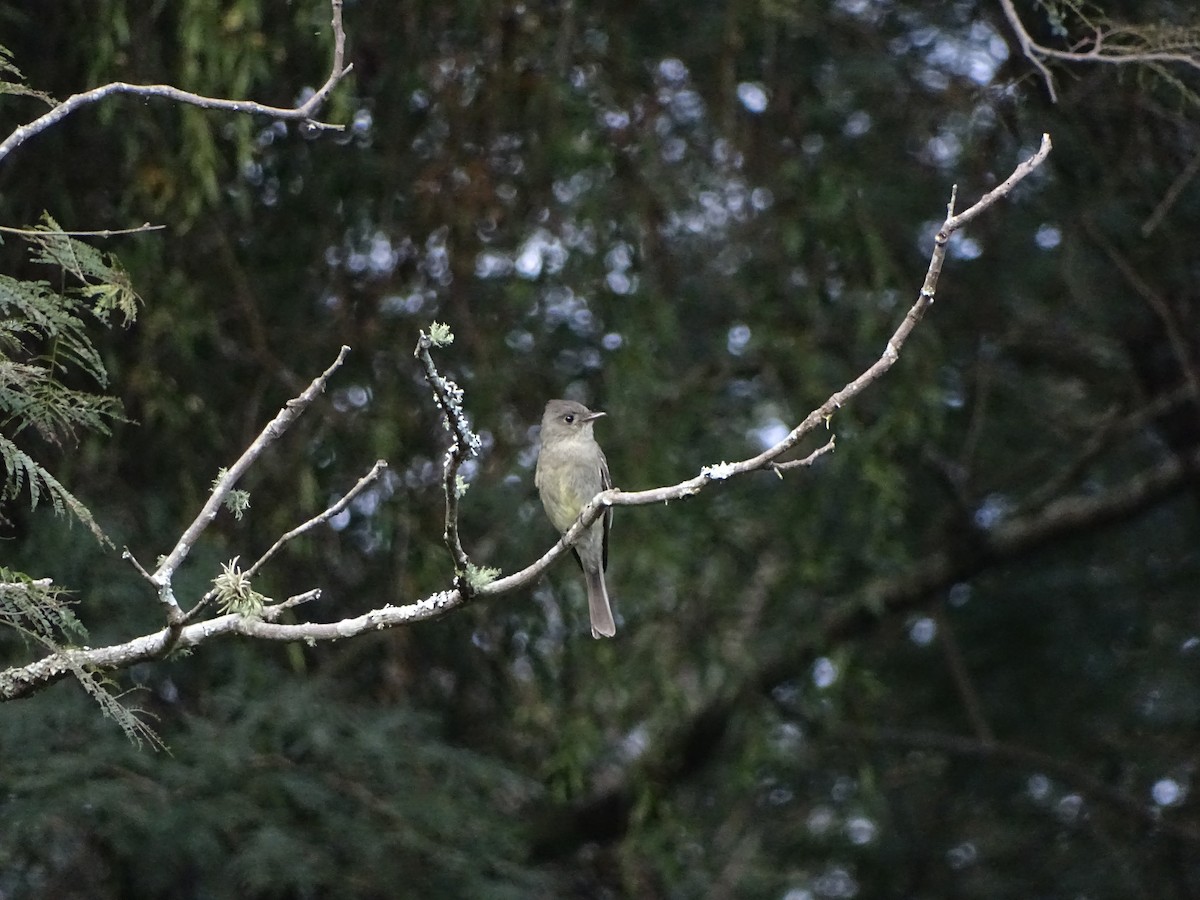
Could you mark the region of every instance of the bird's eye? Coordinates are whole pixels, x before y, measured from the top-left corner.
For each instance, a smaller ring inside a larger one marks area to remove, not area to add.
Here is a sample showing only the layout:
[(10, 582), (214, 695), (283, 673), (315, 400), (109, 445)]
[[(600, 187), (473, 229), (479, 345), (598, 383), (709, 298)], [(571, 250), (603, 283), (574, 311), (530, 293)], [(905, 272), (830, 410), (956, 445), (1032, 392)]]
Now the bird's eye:
[(575, 418), (574, 414), (568, 414), (564, 416), (564, 421), (569, 424), (574, 422)]

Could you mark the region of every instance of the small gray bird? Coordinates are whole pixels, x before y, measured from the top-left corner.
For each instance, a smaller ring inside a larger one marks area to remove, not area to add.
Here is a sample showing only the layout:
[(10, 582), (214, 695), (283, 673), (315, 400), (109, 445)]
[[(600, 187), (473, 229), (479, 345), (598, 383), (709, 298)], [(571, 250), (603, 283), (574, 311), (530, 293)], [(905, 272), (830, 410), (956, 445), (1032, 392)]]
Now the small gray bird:
[[(535, 481), (544, 507), (554, 527), (564, 534), (574, 524), (583, 508), (595, 495), (612, 486), (606, 459), (593, 434), (594, 421), (606, 413), (591, 411), (581, 403), (554, 398), (548, 402), (543, 416)], [(604, 578), (612, 513), (611, 506), (574, 544), (573, 551), (585, 575), (592, 633), (594, 638), (614, 636), (616, 630)]]

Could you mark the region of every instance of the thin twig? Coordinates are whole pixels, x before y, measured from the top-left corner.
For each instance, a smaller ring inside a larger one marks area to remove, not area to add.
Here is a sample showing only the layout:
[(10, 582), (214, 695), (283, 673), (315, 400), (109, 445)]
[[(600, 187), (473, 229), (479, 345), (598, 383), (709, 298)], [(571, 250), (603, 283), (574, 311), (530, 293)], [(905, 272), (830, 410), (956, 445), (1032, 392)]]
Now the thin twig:
[[(335, 503), (322, 512), (283, 535), (243, 574), (245, 578), (250, 579), (264, 566), (269, 559), (289, 541), (337, 515), (367, 487), (376, 480), (389, 464), (383, 460), (378, 460), (369, 472)], [(217, 590), (211, 589), (187, 613), (185, 621), (193, 621), (217, 595)], [(279, 608), (277, 604), (268, 608)]]
[(767, 465), (767, 469), (776, 473), (782, 481), (784, 471), (805, 467), (810, 467), (822, 456), (835, 450), (836, 435), (832, 435), (827, 443), (801, 459), (781, 462), (772, 462)]
[(265, 605), (260, 613), (260, 617), (265, 621), (274, 621), (282, 611), (319, 599), (322, 595), (322, 589), (316, 588), (290, 597), (278, 603)]
[(1143, 406), (1119, 418), (1116, 411), (1106, 413), (1090, 435), (1085, 437), (1076, 456), (1025, 497), (1017, 508), (1017, 514), (1036, 510), (1060, 495), (1075, 482), (1095, 459), (1119, 437), (1138, 433), (1159, 416), (1193, 400), (1193, 391), (1189, 384), (1183, 383), (1178, 388), (1155, 397)]
[(1084, 218), (1083, 223), (1086, 232), (1093, 241), (1097, 243), (1131, 287), (1147, 304), (1160, 319), (1170, 346), (1184, 379), (1192, 393), (1192, 398), (1200, 402), (1200, 376), (1190, 352), (1190, 341), (1185, 335), (1185, 330), (1168, 302), (1150, 285), (1090, 218)]
[(377, 461), (369, 472), (365, 475), (339, 500), (327, 509), (280, 537), (245, 573), (247, 577), (251, 577), (257, 573), (273, 555), (289, 541), (327, 521), (341, 512), (364, 490), (376, 480), (389, 465), (383, 459)]
[(988, 744), (995, 742), (995, 734), (985, 714), (983, 704), (975, 687), (961, 649), (949, 618), (942, 609), (938, 608), (935, 615), (941, 645), (953, 680), (976, 737), (982, 742)]
[(1052, 103), (1057, 103), (1057, 95), (1052, 74), (1041, 58), (1041, 47), (1035, 43), (1023, 25), (1011, 0), (1000, 0), (1001, 6), (1013, 30), (1024, 55), (1034, 66), (1042, 76)]
[(626, 492), (614, 488), (598, 494), (584, 508), (576, 522), (546, 554), (524, 569), (479, 588), (479, 596), (493, 596), (504, 593), (539, 576), (609, 507), (655, 504), (694, 496), (713, 483), (769, 467), (778, 457), (788, 452), (809, 434), (830, 420), (839, 409), (881, 377), (895, 364), (908, 337), (934, 302), (939, 278), (951, 236), (1007, 195), (1045, 161), (1052, 147), (1049, 135), (1044, 134), (1039, 148), (1033, 156), (1019, 164), (1007, 179), (962, 213), (954, 214), (958, 186), (952, 188), (946, 219), (935, 237), (934, 247), (925, 279), (916, 300), (887, 343), (882, 355), (858, 377), (833, 394), (780, 441), (756, 456), (735, 463), (721, 463), (703, 468), (699, 475), (674, 485), (635, 492)]
[[(1044, 59), (1056, 59), (1064, 61), (1109, 64), (1136, 64), (1153, 65), (1166, 63), (1183, 65), (1200, 70), (1200, 50), (1192, 46), (1191, 53), (1149, 49), (1105, 42), (1106, 37), (1138, 37), (1136, 29), (1111, 28), (1106, 34), (1097, 27), (1090, 41), (1086, 39), (1069, 50), (1061, 50), (1043, 45), (1035, 41), (1026, 29), (1017, 12), (1013, 0), (1000, 0), (1000, 4), (1024, 54), (1043, 77), (1051, 102), (1058, 102), (1052, 74), (1045, 64)], [(1091, 46), (1085, 50), (1078, 48), (1090, 42)]]
[(331, 71), (325, 83), (301, 104), (290, 108), (273, 107), (253, 101), (206, 97), (169, 85), (158, 84), (148, 85), (114, 82), (71, 96), (40, 117), (13, 131), (0, 145), (0, 161), (27, 140), (53, 126), (78, 109), (114, 95), (124, 94), (145, 97), (161, 97), (175, 102), (211, 109), (269, 116), (276, 119), (306, 121), (311, 127), (342, 131), (345, 126), (314, 121), (312, 117), (337, 85), (352, 70), (352, 66), (344, 64), (345, 50), (345, 34), (342, 22), (343, 0), (331, 0), (334, 47)]
[(175, 572), (189, 554), (192, 547), (203, 532), (215, 518), (226, 498), (234, 488), (237, 482), (268, 446), (285, 433), (290, 426), (323, 391), (330, 376), (342, 364), (349, 352), (349, 346), (343, 346), (334, 362), (297, 397), (287, 402), (277, 415), (271, 420), (239, 458), (217, 481), (202, 509), (152, 575), (151, 580), (158, 587), (160, 600), (166, 608), (169, 623), (173, 626), (182, 625), (186, 619), (173, 594), (172, 579)]
[(1200, 171), (1200, 153), (1197, 153), (1169, 187), (1162, 199), (1142, 226), (1141, 231), (1143, 237), (1148, 237), (1156, 230), (1180, 196), (1187, 185)]
[(147, 222), (140, 226), (122, 229), (109, 229), (86, 231), (69, 231), (38, 228), (31, 229), (0, 226), (0, 232), (30, 237), (49, 236), (90, 237), (109, 238), (114, 236), (156, 231), (165, 229), (167, 225), (152, 225)]
[(443, 538), (453, 558), (456, 572), (455, 586), (468, 596), (472, 590), (466, 577), (470, 561), (462, 546), (458, 528), (459, 470), (466, 460), (479, 451), (480, 439), (472, 431), (462, 406), (463, 392), (457, 384), (441, 375), (437, 370), (429, 351), (435, 344), (432, 338), (422, 330), (413, 354), (421, 364), (427, 381), (432, 389), (435, 402), (444, 415), (443, 425), (451, 433), (451, 444), (446, 454), (443, 466), (443, 485), (446, 501), (445, 519)]
[(142, 565), (126, 545), (122, 552), (122, 559), (129, 560), (134, 567), (142, 577), (153, 584), (153, 577)]

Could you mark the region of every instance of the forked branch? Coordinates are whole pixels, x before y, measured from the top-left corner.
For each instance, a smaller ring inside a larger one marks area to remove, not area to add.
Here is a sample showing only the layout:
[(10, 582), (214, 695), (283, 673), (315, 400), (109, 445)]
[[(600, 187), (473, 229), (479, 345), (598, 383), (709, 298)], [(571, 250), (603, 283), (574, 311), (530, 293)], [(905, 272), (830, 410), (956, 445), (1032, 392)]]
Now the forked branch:
[[(884, 375), (898, 359), (906, 340), (933, 304), (950, 237), (1006, 196), (1046, 160), (1052, 145), (1045, 135), (1037, 152), (1019, 165), (1005, 181), (961, 213), (954, 212), (958, 189), (953, 190), (946, 217), (936, 236), (927, 273), (916, 300), (887, 343), (879, 359), (814, 410), (776, 444), (753, 457), (704, 467), (697, 475), (674, 485), (633, 492), (611, 489), (593, 497), (573, 527), (540, 559), (518, 572), (476, 588), (463, 582), (468, 561), (457, 535), (458, 468), (474, 448), (474, 437), (463, 414), (459, 388), (436, 372), (429, 350), (438, 343), (434, 332), (422, 335), (416, 351), (453, 438), (445, 469), (447, 494), (446, 537), (455, 561), (455, 587), (407, 605), (382, 607), (333, 623), (280, 624), (274, 621), (279, 612), (312, 597), (311, 593), (263, 608), (259, 615), (232, 613), (186, 624), (170, 591), (170, 578), (246, 467), (320, 389), (344, 355), (284, 410), (217, 485), (202, 511), (152, 577), (164, 595), (163, 602), (174, 607), (167, 629), (110, 647), (64, 651), (31, 664), (0, 672), (0, 701), (28, 695), (79, 666), (101, 671), (115, 669), (160, 655), (166, 646), (191, 647), (220, 635), (237, 634), (264, 640), (309, 641), (345, 639), (371, 631), (408, 625), (441, 617), (465, 604), (473, 597), (489, 597), (513, 591), (534, 581), (607, 507), (648, 505), (692, 496), (720, 481), (759, 470), (777, 472), (807, 464), (833, 448), (832, 440), (801, 461), (778, 461), (811, 433), (828, 425), (839, 409)], [(1068, 517), (1082, 513), (1083, 509), (1055, 510)]]

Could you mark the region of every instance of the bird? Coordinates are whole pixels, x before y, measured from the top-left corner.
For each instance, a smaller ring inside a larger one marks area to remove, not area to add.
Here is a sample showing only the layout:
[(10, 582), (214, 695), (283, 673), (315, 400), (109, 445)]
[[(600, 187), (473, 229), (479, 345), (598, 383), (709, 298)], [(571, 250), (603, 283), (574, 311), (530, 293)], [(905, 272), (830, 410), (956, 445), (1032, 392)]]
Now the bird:
[[(590, 410), (580, 402), (553, 398), (547, 402), (542, 420), (535, 483), (547, 515), (556, 529), (565, 535), (588, 502), (597, 494), (612, 487), (607, 461), (593, 434), (594, 422), (607, 413)], [(615, 636), (616, 629), (604, 576), (608, 555), (608, 542), (612, 518), (611, 507), (576, 540), (572, 549), (585, 575), (592, 635), (596, 638)]]

